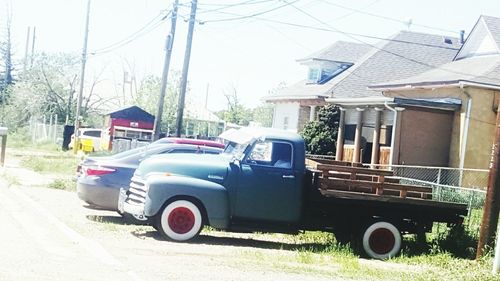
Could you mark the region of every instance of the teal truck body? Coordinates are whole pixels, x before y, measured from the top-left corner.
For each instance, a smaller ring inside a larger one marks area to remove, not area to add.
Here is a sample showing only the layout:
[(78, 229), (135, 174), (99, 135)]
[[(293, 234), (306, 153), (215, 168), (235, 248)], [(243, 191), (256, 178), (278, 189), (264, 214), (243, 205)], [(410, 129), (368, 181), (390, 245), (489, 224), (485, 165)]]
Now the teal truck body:
[(276, 130), (245, 128), (223, 134), (228, 143), (224, 153), (219, 155), (163, 155), (150, 158), (141, 163), (135, 173), (128, 191), (121, 191), (119, 206), (121, 211), (150, 218), (156, 228), (166, 237), (175, 241), (185, 241), (194, 238), (205, 225), (228, 231), (243, 232), (268, 232), (297, 233), (304, 230), (319, 230), (334, 233), (339, 242), (360, 242), (365, 253), (374, 258), (382, 259), (396, 255), (401, 246), (401, 233), (424, 233), (430, 230), (433, 222), (446, 222), (453, 225), (460, 225), (467, 211), (465, 206), (438, 202), (434, 204), (406, 204), (402, 202), (393, 202), (329, 197), (322, 195), (319, 189), (315, 172), (305, 168), (305, 142), (298, 134)]

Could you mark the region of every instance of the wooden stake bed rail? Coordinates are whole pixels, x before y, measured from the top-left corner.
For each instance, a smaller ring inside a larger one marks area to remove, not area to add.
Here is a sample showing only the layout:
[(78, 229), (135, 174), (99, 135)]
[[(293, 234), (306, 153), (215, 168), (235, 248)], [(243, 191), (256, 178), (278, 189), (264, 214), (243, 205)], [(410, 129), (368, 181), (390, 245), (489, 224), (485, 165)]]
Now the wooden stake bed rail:
[(378, 197), (398, 197), (402, 199), (409, 198), (432, 199), (432, 188), (428, 187), (400, 184), (398, 178), (393, 177), (393, 172), (388, 170), (373, 169), (364, 167), (358, 163), (353, 166), (351, 163), (338, 161), (319, 159), (307, 159), (305, 164), (309, 167), (320, 173), (319, 184), (322, 191), (333, 191), (324, 193), (333, 196), (337, 190), (344, 196), (349, 193), (361, 195), (368, 194)]

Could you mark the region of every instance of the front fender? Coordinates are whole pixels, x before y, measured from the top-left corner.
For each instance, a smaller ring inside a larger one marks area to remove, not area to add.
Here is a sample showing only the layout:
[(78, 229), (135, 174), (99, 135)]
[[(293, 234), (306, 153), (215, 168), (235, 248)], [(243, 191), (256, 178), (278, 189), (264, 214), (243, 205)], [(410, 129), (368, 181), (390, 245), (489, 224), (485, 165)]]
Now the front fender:
[(206, 209), (209, 225), (214, 227), (224, 229), (228, 227), (229, 223), (229, 204), (227, 191), (223, 185), (212, 182), (195, 178), (171, 175), (170, 176), (160, 175), (150, 175), (147, 179), (147, 184), (149, 188), (147, 195), (145, 207), (145, 215), (149, 217), (155, 216), (161, 209), (168, 200), (176, 196), (185, 196), (195, 198), (201, 202)]

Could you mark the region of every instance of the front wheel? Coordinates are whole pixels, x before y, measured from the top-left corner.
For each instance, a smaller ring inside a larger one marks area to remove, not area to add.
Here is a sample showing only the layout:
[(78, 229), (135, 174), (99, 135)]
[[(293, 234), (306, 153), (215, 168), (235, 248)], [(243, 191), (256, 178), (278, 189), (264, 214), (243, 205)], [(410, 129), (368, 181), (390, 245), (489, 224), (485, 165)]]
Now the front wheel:
[(156, 227), (162, 235), (171, 240), (176, 241), (187, 241), (197, 236), (203, 227), (202, 219), (202, 215), (198, 207), (190, 201), (184, 200), (177, 200), (168, 204), (162, 211), (157, 219)]
[(370, 257), (376, 259), (380, 259), (384, 260), (395, 256), (399, 252), (401, 248), (401, 235), (398, 229), (392, 224), (388, 222), (379, 221), (372, 224), (365, 230), (363, 236), (362, 240), (363, 248), (366, 254)]

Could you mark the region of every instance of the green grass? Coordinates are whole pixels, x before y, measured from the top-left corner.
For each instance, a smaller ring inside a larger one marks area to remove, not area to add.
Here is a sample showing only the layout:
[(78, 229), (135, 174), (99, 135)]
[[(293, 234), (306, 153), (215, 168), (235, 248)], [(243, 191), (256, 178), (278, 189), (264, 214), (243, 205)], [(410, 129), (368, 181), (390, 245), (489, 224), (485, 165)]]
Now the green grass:
[(22, 156), (20, 164), (24, 167), (31, 169), (37, 172), (48, 174), (58, 174), (62, 175), (71, 176), (75, 174), (76, 168), (78, 161), (71, 153), (60, 153), (56, 156), (38, 156), (36, 155)]
[[(371, 280), (500, 280), (500, 276), (492, 276), (492, 256), (487, 256), (477, 261), (466, 258), (458, 257), (464, 242), (469, 240), (470, 236), (465, 233), (453, 233), (449, 234), (435, 233), (428, 235), (429, 241), (429, 247), (419, 248), (414, 237), (409, 235), (404, 237), (404, 248), (400, 256), (383, 262), (379, 261), (360, 259), (349, 247), (337, 244), (332, 234), (320, 232), (306, 232), (298, 235), (272, 234), (261, 233), (250, 235), (251, 239), (256, 240), (256, 246), (247, 247), (237, 252), (234, 266), (253, 268), (257, 267), (263, 270), (272, 270), (278, 272), (294, 273), (336, 279)], [(210, 229), (206, 232), (211, 235), (221, 235), (226, 236), (230, 234)], [(457, 243), (447, 245), (442, 241), (454, 241)]]
[(74, 180), (70, 179), (55, 179), (54, 181), (50, 183), (47, 187), (61, 190), (72, 191), (76, 191), (76, 183)]

